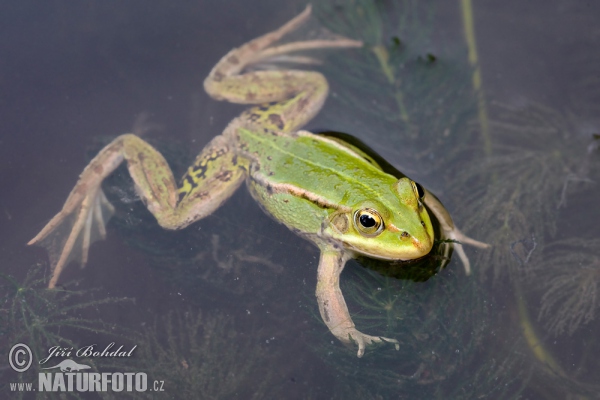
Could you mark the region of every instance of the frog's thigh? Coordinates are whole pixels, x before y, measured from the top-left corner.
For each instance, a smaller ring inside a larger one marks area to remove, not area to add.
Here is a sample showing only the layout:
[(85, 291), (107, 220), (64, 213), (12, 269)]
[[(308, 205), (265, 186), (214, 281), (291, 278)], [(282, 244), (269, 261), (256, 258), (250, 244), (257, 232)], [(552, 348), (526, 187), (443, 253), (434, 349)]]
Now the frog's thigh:
[[(130, 173), (136, 185), (137, 191), (149, 210), (155, 217), (160, 225), (168, 229), (177, 229), (182, 228), (214, 211), (239, 185), (243, 179), (243, 172), (238, 169), (222, 136), (216, 137), (201, 153), (185, 175), (181, 188), (177, 189), (172, 172), (163, 156), (150, 145), (135, 135), (123, 135), (123, 152)], [(205, 176), (199, 176), (200, 171), (206, 171)]]
[(257, 71), (225, 78), (219, 83), (212, 96), (218, 98), (241, 104), (255, 104), (259, 105), (244, 112), (240, 118), (251, 121), (257, 125), (277, 131), (293, 131), (302, 126), (316, 115), (322, 107), (328, 93), (328, 84), (324, 76), (317, 72), (309, 71), (289, 70), (287, 71)]
[(183, 227), (212, 213), (226, 200), (230, 197), (244, 180), (246, 176), (247, 164), (246, 160), (235, 153), (230, 146), (228, 141), (224, 136), (220, 135), (212, 139), (196, 158), (194, 162), (188, 169), (182, 178), (180, 187), (178, 191), (178, 198), (177, 211), (174, 222)]

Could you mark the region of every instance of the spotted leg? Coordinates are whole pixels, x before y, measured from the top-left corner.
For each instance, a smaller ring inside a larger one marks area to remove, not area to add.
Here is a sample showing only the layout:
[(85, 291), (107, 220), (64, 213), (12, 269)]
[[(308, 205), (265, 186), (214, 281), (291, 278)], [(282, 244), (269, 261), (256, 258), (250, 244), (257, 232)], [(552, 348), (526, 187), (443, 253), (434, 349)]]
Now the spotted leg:
[(41, 244), (48, 247), (53, 265), (53, 274), (49, 283), (50, 288), (55, 286), (64, 268), (70, 260), (76, 260), (85, 265), (89, 248), (95, 236), (102, 239), (106, 234), (105, 224), (112, 214), (113, 209), (101, 189), (101, 182), (124, 160), (133, 179), (138, 193), (150, 212), (154, 215), (160, 225), (168, 229), (180, 229), (210, 214), (217, 208), (233, 193), (244, 179), (246, 169), (243, 164), (239, 164), (235, 155), (231, 152), (226, 139), (222, 136), (215, 137), (205, 148), (184, 176), (181, 187), (178, 189), (170, 169), (162, 155), (146, 142), (132, 134), (125, 134), (118, 137), (101, 151), (84, 170), (62, 209), (28, 244)]
[[(328, 85), (324, 76), (316, 71), (293, 70), (269, 70), (247, 71), (248, 67), (273, 60), (278, 57), (302, 50), (330, 48), (361, 47), (363, 42), (342, 38), (327, 40), (315, 40), (294, 42), (277, 46), (271, 45), (303, 24), (310, 17), (311, 9), (309, 5), (302, 13), (278, 29), (255, 39), (238, 48), (232, 50), (217, 63), (204, 82), (205, 91), (215, 99), (228, 101), (234, 103), (260, 105), (249, 109), (238, 118), (232, 122), (232, 127), (251, 125), (280, 132), (293, 132), (300, 128), (316, 115), (321, 108), (328, 94)], [(297, 58), (292, 57), (291, 61), (306, 60), (306, 58)], [(235, 129), (228, 129), (225, 134), (235, 133)]]

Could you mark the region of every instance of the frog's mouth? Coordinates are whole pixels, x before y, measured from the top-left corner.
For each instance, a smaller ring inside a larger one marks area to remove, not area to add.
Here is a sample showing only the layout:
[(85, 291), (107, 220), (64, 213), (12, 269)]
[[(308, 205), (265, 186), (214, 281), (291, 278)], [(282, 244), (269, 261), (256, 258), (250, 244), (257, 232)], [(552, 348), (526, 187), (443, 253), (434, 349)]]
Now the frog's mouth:
[(380, 254), (374, 254), (361, 250), (355, 249), (355, 252), (362, 256), (378, 260), (384, 261), (395, 262), (393, 261), (405, 262), (414, 261), (425, 256), (427, 255), (421, 255), (421, 256), (417, 258), (405, 257), (389, 257), (383, 256)]
[(433, 247), (433, 239), (428, 237), (426, 241), (420, 241), (413, 237), (412, 238), (412, 246), (392, 247), (389, 249), (379, 246), (368, 248), (355, 244), (346, 242), (344, 244), (347, 249), (356, 253), (362, 256), (385, 261), (412, 261), (417, 260), (426, 256), (430, 253)]
[(399, 252), (393, 254), (389, 254), (389, 252), (370, 252), (360, 248), (353, 246), (349, 246), (349, 250), (353, 251), (359, 255), (362, 256), (379, 260), (386, 261), (400, 261), (402, 262), (415, 261), (427, 256), (431, 252), (432, 246), (426, 252), (422, 251), (417, 251), (409, 252), (408, 254)]

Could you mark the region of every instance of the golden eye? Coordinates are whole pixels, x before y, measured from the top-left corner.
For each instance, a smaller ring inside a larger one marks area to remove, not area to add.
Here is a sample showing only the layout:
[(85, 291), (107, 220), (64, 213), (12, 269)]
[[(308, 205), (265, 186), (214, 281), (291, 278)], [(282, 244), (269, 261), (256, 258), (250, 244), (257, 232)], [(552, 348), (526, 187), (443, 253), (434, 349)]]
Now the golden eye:
[(419, 184), (413, 181), (411, 181), (412, 187), (415, 194), (417, 198), (422, 202), (425, 195), (425, 192), (422, 186)]
[(354, 214), (354, 224), (356, 228), (359, 232), (365, 236), (369, 237), (373, 237), (379, 235), (383, 231), (384, 225), (382, 218), (378, 211), (370, 208), (364, 208), (366, 209), (357, 210)]

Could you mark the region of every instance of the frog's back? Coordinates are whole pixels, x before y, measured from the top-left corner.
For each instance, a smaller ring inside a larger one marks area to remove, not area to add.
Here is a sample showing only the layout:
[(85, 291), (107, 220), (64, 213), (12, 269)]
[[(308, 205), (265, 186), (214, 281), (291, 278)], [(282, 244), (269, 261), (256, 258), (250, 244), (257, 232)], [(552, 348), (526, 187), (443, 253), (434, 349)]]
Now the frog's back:
[(254, 157), (258, 166), (257, 171), (271, 183), (289, 185), (301, 188), (310, 193), (317, 193), (331, 203), (351, 206), (366, 199), (372, 199), (375, 195), (378, 200), (386, 202), (387, 193), (392, 194), (392, 186), (397, 181), (395, 177), (382, 171), (376, 164), (349, 148), (324, 136), (301, 132), (294, 136), (256, 133), (242, 128), (240, 134), (243, 150)]

